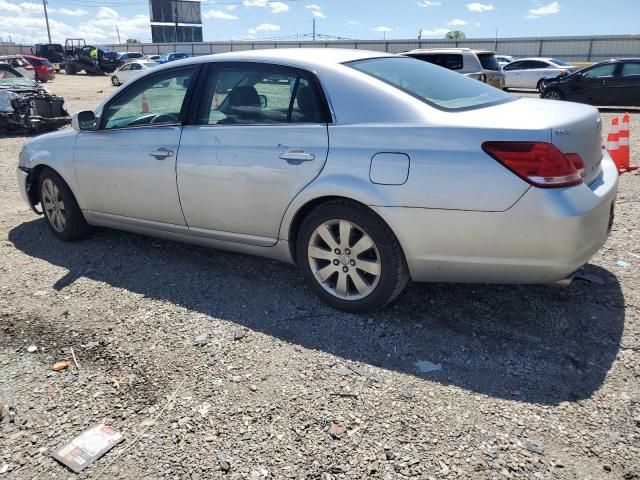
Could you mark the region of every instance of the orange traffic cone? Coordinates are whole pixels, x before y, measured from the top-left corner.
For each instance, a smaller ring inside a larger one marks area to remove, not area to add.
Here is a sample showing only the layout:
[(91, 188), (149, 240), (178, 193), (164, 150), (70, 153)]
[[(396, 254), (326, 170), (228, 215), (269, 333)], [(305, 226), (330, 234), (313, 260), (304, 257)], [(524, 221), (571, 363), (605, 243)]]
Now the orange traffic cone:
[(141, 99), (141, 113), (149, 113), (149, 105), (145, 94), (142, 94)]
[(629, 129), (630, 121), (630, 117), (628, 113), (625, 113), (621, 124), (619, 136), (619, 140), (620, 162), (619, 169), (621, 173), (632, 171), (638, 169), (638, 166), (630, 164), (630, 145), (629, 141), (630, 127)]
[(612, 121), (611, 128), (608, 135), (606, 148), (608, 151), (618, 170), (618, 173), (622, 173), (621, 170), (621, 162), (619, 144), (619, 122), (616, 116)]

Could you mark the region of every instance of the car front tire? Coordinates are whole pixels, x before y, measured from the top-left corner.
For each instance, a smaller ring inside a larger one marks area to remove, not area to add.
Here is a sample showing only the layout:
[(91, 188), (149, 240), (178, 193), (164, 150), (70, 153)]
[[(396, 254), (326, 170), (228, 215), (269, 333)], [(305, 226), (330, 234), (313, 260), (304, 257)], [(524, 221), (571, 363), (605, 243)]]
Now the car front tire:
[(73, 194), (63, 179), (55, 172), (49, 169), (44, 169), (40, 175), (39, 182), (39, 189), (41, 206), (50, 231), (58, 238), (65, 241), (73, 241), (81, 238), (88, 233), (89, 227)]
[(305, 278), (314, 292), (326, 303), (336, 309), (353, 313), (373, 312), (384, 307), (397, 298), (409, 281), (409, 273), (400, 244), (388, 225), (377, 215), (365, 206), (346, 200), (334, 200), (321, 205), (312, 211), (302, 222), (296, 244), (297, 261)]
[(564, 100), (564, 95), (560, 90), (553, 88), (552, 89), (548, 89), (543, 92), (541, 96), (541, 97), (545, 99), (556, 100)]
[(116, 87), (121, 85), (121, 83), (117, 77), (116, 76), (112, 76), (111, 81), (112, 79), (112, 84)]

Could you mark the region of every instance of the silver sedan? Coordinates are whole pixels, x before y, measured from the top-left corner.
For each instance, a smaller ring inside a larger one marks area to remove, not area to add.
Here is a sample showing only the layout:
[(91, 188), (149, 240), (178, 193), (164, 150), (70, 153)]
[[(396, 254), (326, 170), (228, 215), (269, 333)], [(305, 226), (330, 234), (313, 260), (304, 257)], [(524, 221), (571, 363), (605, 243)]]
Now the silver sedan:
[(154, 68), (118, 90), (93, 110), (74, 114), (72, 128), (29, 140), (21, 153), (17, 174), (22, 195), (35, 212), (42, 210), (52, 233), (62, 240), (77, 240), (95, 225), (297, 263), (312, 289), (332, 307), (353, 312), (376, 311), (395, 299), (409, 281), (507, 283), (564, 283), (602, 247), (611, 229), (618, 177), (612, 160), (601, 146), (601, 122), (596, 108), (572, 103), (519, 98), (429, 63), (395, 55), (337, 49), (275, 50), (198, 57)]

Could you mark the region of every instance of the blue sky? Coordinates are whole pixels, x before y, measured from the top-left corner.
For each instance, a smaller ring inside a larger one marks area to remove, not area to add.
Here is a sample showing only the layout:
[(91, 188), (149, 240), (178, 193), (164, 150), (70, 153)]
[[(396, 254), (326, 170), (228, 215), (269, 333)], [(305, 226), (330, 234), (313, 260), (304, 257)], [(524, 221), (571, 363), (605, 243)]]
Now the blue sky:
[[(490, 0), (248, 0), (203, 0), (202, 7), (205, 40), (295, 38), (306, 39), (312, 28), (312, 18), (316, 19), (318, 33), (341, 37), (364, 39), (389, 39), (416, 38), (421, 30), (423, 38), (440, 38), (449, 30), (460, 29), (469, 37), (494, 37), (497, 28), (500, 37), (612, 34), (640, 34), (640, 0)], [(116, 25), (123, 38), (132, 37), (150, 42), (149, 9), (147, 0), (48, 0), (53, 41), (63, 42), (66, 37), (85, 37), (89, 42), (108, 43), (116, 41)], [(0, 0), (0, 36), (20, 44), (46, 40), (41, 0)]]

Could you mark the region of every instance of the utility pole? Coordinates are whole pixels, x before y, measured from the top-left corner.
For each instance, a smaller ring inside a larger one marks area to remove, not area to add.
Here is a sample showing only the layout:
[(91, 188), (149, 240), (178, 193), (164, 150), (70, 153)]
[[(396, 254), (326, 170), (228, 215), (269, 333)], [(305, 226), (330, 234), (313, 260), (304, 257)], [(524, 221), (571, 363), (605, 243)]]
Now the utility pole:
[(49, 22), (47, 8), (47, 0), (43, 0), (44, 13), (45, 17), (46, 24), (48, 37), (48, 42), (51, 43), (51, 38)]
[(121, 39), (118, 26), (116, 25), (117, 36), (118, 38), (118, 43), (121, 44)]
[(422, 29), (420, 29), (419, 32), (418, 36), (418, 40), (421, 40), (422, 38)]
[(497, 54), (498, 42), (498, 27), (496, 27), (495, 39), (495, 43), (494, 50)]
[(313, 42), (317, 41), (316, 40), (316, 19), (314, 16), (313, 21)]

